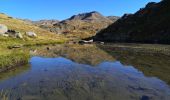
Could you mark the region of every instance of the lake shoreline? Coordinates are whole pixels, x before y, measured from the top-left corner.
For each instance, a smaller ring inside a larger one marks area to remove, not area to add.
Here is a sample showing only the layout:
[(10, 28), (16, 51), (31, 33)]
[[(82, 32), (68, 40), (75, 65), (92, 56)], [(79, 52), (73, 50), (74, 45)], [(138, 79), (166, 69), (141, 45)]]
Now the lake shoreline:
[(3, 72), (10, 70), (18, 66), (24, 65), (29, 63), (30, 56), (28, 52), (23, 52), (15, 53), (15, 52), (7, 55), (4, 55), (0, 57), (0, 73)]
[[(54, 45), (62, 44), (66, 41), (51, 41), (45, 42), (47, 41), (43, 41), (41, 42), (33, 42), (23, 43), (19, 42), (19, 44), (14, 45), (10, 44), (4, 47), (0, 47), (0, 50), (4, 50), (2, 51), (4, 52), (0, 53), (0, 73), (3, 72), (7, 71), (14, 68), (18, 66), (24, 65), (29, 63), (30, 56), (29, 51), (24, 50), (23, 48), (26, 48), (36, 46)], [(3, 43), (2, 45), (4, 46)]]
[[(129, 51), (143, 53), (143, 52), (152, 53), (156, 53), (165, 55), (170, 56), (170, 45), (153, 44), (143, 44), (127, 43), (112, 43), (100, 44), (96, 43), (92, 45), (102, 46), (105, 46), (107, 49), (107, 45), (109, 47), (116, 48), (123, 49)], [(19, 66), (24, 65), (29, 63), (29, 60), (30, 56), (29, 51), (25, 51), (23, 52), (17, 53), (13, 53), (5, 55), (3, 55), (0, 59), (1, 59), (0, 62), (1, 67), (0, 68), (0, 73), (15, 68), (17, 66)], [(30, 44), (24, 45), (20, 48), (18, 48), (22, 50), (24, 48), (35, 46), (53, 46), (63, 44), (61, 43), (47, 43), (39, 44), (41, 43), (37, 44), (36, 43), (34, 44)], [(15, 50), (19, 49), (17, 48), (13, 48), (12, 51)], [(84, 45), (90, 45), (88, 44), (82, 44)], [(65, 44), (68, 45), (70, 44)], [(81, 44), (77, 44), (80, 45), (81, 45)]]

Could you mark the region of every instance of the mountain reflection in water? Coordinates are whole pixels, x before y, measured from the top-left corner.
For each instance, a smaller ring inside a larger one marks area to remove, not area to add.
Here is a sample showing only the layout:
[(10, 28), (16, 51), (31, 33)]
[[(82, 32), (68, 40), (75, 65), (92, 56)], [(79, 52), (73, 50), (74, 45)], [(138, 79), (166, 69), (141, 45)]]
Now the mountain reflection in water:
[[(6, 96), (10, 100), (57, 100), (55, 99), (64, 100), (170, 100), (170, 87), (163, 81), (153, 76), (146, 76), (139, 70), (129, 64), (124, 64), (120, 61), (116, 60), (117, 56), (115, 54), (114, 56), (106, 50), (100, 49), (96, 46), (80, 46), (76, 47), (72, 46), (71, 47), (65, 46), (61, 46), (61, 48), (57, 47), (51, 47), (51, 50), (46, 53), (46, 49), (42, 47), (38, 51), (38, 47), (35, 55), (30, 60), (30, 67), (25, 70), (26, 71), (21, 72), (19, 71), (20, 74), (12, 76), (11, 75), (5, 79), (0, 79), (0, 90), (2, 91), (0, 96)], [(43, 55), (47, 57), (39, 57)], [(85, 62), (84, 59), (88, 59)], [(52, 56), (54, 57), (49, 57), (49, 55)]]

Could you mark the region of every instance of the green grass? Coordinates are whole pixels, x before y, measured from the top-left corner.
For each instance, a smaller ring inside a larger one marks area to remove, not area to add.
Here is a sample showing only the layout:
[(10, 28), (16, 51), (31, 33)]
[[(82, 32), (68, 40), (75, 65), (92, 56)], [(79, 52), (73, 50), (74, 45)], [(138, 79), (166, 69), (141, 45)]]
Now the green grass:
[(8, 54), (3, 54), (5, 55), (1, 54), (0, 59), (0, 72), (3, 71), (4, 71), (10, 68), (20, 65), (27, 64), (28, 62), (30, 57), (28, 52), (20, 50), (21, 51), (14, 51), (16, 50), (13, 51)]
[[(0, 72), (5, 70), (6, 69), (17, 66), (19, 65), (28, 63), (29, 55), (29, 51), (22, 50), (22, 48), (16, 49), (11, 48), (15, 46), (25, 47), (45, 45), (54, 44), (59, 44), (63, 43), (68, 40), (67, 39), (61, 35), (58, 35), (54, 33), (48, 31), (40, 28), (39, 27), (32, 24), (27, 23), (19, 19), (13, 18), (7, 15), (0, 13), (0, 24), (3, 24), (7, 26), (9, 28), (7, 29), (18, 31), (23, 35), (23, 39), (19, 39), (15, 38), (7, 37), (0, 36)], [(31, 38), (24, 34), (27, 32), (30, 32), (28, 31), (32, 31), (36, 33), (38, 37), (34, 38)]]
[[(29, 51), (25, 51), (22, 47), (26, 47), (37, 46), (53, 44), (60, 44), (65, 42), (65, 40), (44, 40), (38, 39), (38, 40), (36, 39), (31, 41), (29, 40), (13, 39), (15, 38), (1, 37), (0, 35), (0, 43), (1, 41), (0, 46), (0, 72), (12, 67), (18, 66), (19, 65), (28, 63), (29, 55)], [(21, 46), (21, 48), (15, 49), (8, 49), (11, 48), (14, 46)]]
[[(55, 34), (40, 28), (34, 25), (30, 24), (27, 23), (21, 20), (10, 17), (4, 14), (0, 14), (0, 24), (4, 24), (4, 25), (8, 26), (9, 29), (15, 30), (21, 32), (24, 38), (23, 39), (19, 39), (15, 38), (7, 37), (0, 36), (0, 72), (1, 72), (9, 68), (14, 67), (19, 65), (28, 63), (29, 55), (29, 51), (25, 51), (21, 49), (12, 49), (12, 47), (17, 46), (25, 47), (30, 46), (44, 45), (53, 44), (60, 44), (65, 42), (67, 40), (63, 36)], [(25, 35), (25, 32), (28, 32), (31, 31), (35, 32), (38, 36), (37, 38), (31, 38)]]

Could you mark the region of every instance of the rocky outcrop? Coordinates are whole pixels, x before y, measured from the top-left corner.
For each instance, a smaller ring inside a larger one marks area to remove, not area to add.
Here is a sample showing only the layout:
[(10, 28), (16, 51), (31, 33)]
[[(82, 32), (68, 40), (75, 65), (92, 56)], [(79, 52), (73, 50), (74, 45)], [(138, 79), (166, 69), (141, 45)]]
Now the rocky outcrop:
[(142, 8), (134, 14), (125, 14), (124, 16), (114, 23), (107, 28), (100, 31), (94, 38), (95, 41), (117, 42), (129, 42), (152, 43), (163, 43), (170, 44), (170, 12), (169, 14), (170, 10), (169, 4), (170, 6), (170, 1), (166, 0), (162, 0), (161, 2), (157, 3), (152, 2), (148, 4), (147, 4), (145, 8)]
[(6, 25), (0, 24), (0, 35), (6, 37), (20, 38), (24, 38), (23, 37), (21, 33), (14, 30), (8, 30), (8, 27)]
[(8, 30), (7, 35), (8, 33), (8, 36), (15, 38), (23, 38), (22, 34), (21, 33), (14, 30)]

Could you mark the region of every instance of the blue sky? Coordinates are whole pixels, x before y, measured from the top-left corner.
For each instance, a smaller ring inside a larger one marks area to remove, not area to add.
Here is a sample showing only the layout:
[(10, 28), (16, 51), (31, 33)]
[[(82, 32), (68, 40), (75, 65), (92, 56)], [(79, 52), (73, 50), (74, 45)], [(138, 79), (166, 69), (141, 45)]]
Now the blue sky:
[(125, 13), (133, 13), (140, 9), (140, 8), (145, 6), (148, 2), (153, 2), (151, 1), (158, 2), (161, 0), (0, 0), (0, 12), (5, 13), (11, 16), (19, 18), (25, 18), (33, 20), (48, 19), (55, 19), (62, 20), (68, 18), (73, 15), (85, 12), (96, 11), (100, 12), (101, 13), (106, 16), (112, 15), (117, 16), (121, 16)]

